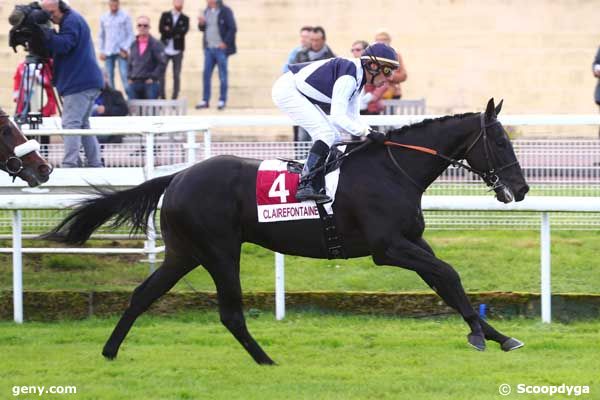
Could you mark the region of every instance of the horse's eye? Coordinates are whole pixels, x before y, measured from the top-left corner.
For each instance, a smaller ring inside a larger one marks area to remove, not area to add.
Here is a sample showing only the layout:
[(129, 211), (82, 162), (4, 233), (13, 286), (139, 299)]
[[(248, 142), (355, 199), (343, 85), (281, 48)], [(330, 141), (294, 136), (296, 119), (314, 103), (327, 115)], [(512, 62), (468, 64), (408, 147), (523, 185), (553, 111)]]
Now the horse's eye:
[(498, 146), (502, 148), (506, 147), (508, 143), (506, 139), (504, 138), (500, 138), (496, 140), (497, 147)]

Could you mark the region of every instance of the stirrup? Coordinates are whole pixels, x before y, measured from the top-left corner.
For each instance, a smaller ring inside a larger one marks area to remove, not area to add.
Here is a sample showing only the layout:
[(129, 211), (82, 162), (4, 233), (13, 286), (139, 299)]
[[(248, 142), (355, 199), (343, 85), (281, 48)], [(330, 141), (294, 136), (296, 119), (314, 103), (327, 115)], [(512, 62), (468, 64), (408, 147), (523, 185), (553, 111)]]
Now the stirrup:
[(331, 201), (331, 198), (327, 194), (314, 191), (310, 186), (306, 186), (306, 187), (299, 189), (296, 194), (296, 200), (299, 201), (313, 200), (320, 203)]

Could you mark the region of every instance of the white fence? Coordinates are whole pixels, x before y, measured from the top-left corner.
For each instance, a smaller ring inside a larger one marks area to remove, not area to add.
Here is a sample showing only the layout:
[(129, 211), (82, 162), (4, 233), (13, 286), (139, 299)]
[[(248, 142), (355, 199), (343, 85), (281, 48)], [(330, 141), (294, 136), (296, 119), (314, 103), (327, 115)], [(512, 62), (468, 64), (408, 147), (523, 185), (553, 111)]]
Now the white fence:
[[(592, 201), (588, 198), (560, 197), (530, 197), (522, 202), (506, 204), (499, 203), (493, 197), (455, 196), (424, 196), (422, 206), (424, 210), (468, 210), (491, 211), (541, 212), (541, 298), (542, 320), (548, 324), (551, 320), (551, 285), (550, 234), (549, 213), (558, 211), (565, 212), (600, 212), (600, 201)], [(13, 257), (13, 286), (14, 320), (18, 323), (23, 323), (23, 311), (22, 258), (23, 250), (21, 242), (21, 209), (60, 209), (67, 208), (86, 197), (85, 195), (39, 195), (5, 196), (0, 196), (0, 209), (13, 210), (13, 246), (11, 250)], [(283, 256), (276, 254), (276, 319), (282, 319), (285, 314), (285, 294)], [(130, 250), (129, 252), (155, 255), (164, 250), (164, 247), (157, 248), (152, 245), (143, 250)], [(54, 249), (38, 249), (37, 252), (50, 252)], [(115, 253), (123, 250), (115, 249)], [(150, 237), (155, 234), (150, 231)]]

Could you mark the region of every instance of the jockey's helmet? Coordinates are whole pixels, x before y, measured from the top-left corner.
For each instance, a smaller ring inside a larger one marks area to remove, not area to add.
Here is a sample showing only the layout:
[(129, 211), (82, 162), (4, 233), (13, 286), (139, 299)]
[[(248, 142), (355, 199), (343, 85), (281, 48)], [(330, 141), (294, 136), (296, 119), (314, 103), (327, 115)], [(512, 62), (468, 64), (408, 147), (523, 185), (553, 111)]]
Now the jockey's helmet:
[(374, 43), (366, 48), (363, 52), (361, 56), (363, 67), (374, 76), (378, 75), (380, 73), (387, 77), (391, 76), (394, 70), (399, 69), (398, 53), (390, 46), (383, 43)]

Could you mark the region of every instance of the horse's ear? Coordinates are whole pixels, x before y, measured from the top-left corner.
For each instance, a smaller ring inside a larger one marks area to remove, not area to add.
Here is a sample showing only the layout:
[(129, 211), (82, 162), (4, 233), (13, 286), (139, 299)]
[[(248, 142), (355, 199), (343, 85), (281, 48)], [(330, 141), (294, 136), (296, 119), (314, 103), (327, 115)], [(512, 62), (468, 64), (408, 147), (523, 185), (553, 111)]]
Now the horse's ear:
[(495, 119), (496, 115), (495, 109), (494, 100), (492, 97), (488, 102), (485, 113), (485, 120), (490, 121), (494, 119)]
[(502, 108), (503, 103), (503, 99), (502, 99), (495, 108), (495, 112), (496, 116), (499, 115), (500, 112)]

